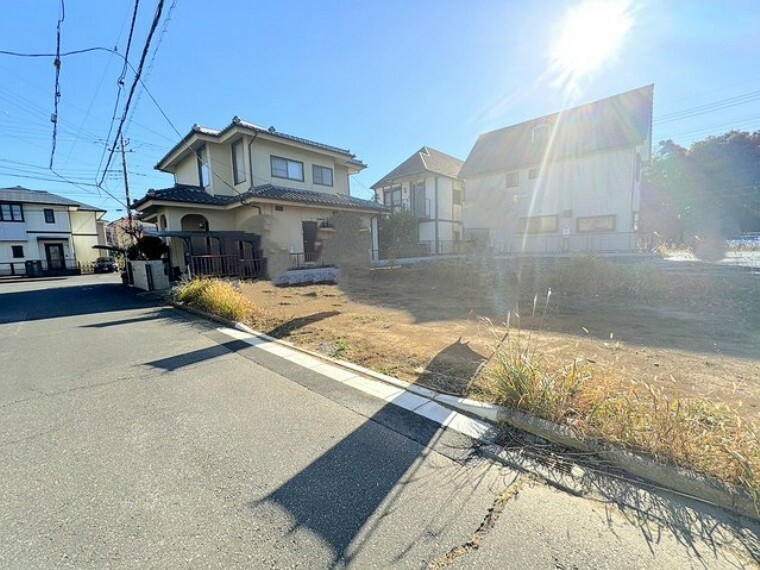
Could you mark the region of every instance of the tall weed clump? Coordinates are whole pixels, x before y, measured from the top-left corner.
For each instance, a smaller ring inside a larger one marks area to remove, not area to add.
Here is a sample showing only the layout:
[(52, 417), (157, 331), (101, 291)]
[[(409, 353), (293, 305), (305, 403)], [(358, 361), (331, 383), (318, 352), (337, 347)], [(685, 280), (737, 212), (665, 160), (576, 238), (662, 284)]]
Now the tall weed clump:
[(228, 281), (220, 279), (203, 278), (194, 280), (181, 284), (175, 291), (175, 298), (179, 301), (188, 304), (197, 308), (234, 321), (251, 321), (260, 311), (259, 307), (247, 299)]
[(670, 396), (646, 383), (625, 384), (612, 373), (600, 371), (577, 360), (565, 366), (550, 366), (532, 345), (530, 335), (526, 338), (508, 328), (507, 333), (502, 337), (478, 382), (472, 386), (482, 398), (575, 429), (581, 437), (649, 455), (721, 480), (751, 493), (760, 513), (760, 441), (754, 427), (743, 420), (726, 406), (700, 398), (682, 398)]

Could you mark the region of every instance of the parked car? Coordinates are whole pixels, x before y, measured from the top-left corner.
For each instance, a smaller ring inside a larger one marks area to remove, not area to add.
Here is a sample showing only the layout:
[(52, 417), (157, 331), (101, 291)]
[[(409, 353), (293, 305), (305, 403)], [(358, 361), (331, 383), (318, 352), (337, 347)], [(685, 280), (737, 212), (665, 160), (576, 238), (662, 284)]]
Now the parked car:
[(119, 271), (119, 267), (118, 264), (114, 258), (106, 257), (101, 257), (96, 259), (92, 270), (96, 273), (106, 273)]

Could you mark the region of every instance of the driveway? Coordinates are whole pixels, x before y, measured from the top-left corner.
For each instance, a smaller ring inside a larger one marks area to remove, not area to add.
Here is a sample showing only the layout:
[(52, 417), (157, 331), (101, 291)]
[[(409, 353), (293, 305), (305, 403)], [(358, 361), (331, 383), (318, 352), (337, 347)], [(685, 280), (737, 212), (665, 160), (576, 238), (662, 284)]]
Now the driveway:
[(717, 511), (660, 493), (639, 490), (615, 497), (603, 494), (580, 497), (569, 495), (479, 456), (471, 440), (399, 408), (219, 333), (216, 326), (155, 302), (121, 286), (116, 277), (107, 275), (0, 285), (0, 568), (87, 567), (424, 568), (430, 565), (481, 568), (623, 568), (742, 567), (759, 554), (758, 528)]

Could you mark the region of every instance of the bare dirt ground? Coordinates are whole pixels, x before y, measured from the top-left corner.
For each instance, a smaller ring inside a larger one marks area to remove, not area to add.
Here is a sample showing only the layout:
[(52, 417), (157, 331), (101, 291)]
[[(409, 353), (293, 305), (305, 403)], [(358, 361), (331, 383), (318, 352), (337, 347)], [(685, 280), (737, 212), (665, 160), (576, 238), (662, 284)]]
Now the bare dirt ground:
[[(446, 268), (406, 267), (352, 272), (338, 285), (316, 285), (278, 289), (266, 281), (241, 285), (243, 292), (267, 313), (267, 332), (312, 349), (452, 394), (470, 394), (476, 370), (492, 355), (496, 342), (506, 331), (504, 324), (510, 311), (510, 334), (528, 342), (552, 365), (561, 366), (582, 358), (600, 371), (608, 371), (628, 381), (645, 381), (679, 397), (698, 396), (729, 404), (737, 413), (756, 424), (760, 416), (760, 276), (737, 272), (738, 288), (715, 294), (708, 299), (690, 297), (645, 303), (567, 295), (555, 289), (544, 312), (545, 290), (541, 292), (533, 315), (534, 294), (515, 293), (509, 276), (497, 281), (463, 277), (461, 269), (449, 272)], [(741, 302), (734, 298), (736, 289), (741, 292)]]

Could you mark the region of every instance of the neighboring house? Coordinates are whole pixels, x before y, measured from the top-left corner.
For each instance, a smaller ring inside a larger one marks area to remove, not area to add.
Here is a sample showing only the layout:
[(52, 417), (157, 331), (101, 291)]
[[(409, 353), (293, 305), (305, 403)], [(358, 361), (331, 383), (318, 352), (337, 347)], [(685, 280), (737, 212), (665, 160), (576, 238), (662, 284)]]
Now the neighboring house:
[(459, 174), (467, 183), (467, 201), (464, 212), (464, 222), (468, 239), (481, 242), (496, 253), (554, 253), (568, 251), (611, 252), (636, 250), (638, 243), (638, 219), (642, 165), (650, 161), (651, 151), (653, 89), (650, 85), (599, 101), (480, 135)]
[(77, 272), (82, 265), (93, 262), (101, 253), (92, 246), (101, 245), (98, 235), (98, 221), (106, 211), (41, 190), (31, 190), (18, 186), (0, 189), (0, 274), (24, 274), (26, 261), (39, 261), (38, 268), (47, 273), (58, 273)]
[(289, 267), (328, 261), (321, 257), (323, 243), (335, 232), (332, 222), (335, 213), (352, 213), (358, 216), (365, 231), (367, 260), (372, 247), (371, 232), (373, 218), (384, 210), (383, 206), (350, 196), (350, 176), (367, 167), (350, 151), (260, 127), (235, 117), (222, 131), (196, 126), (156, 165), (157, 169), (174, 175), (176, 186), (161, 190), (151, 190), (133, 205), (144, 221), (158, 223), (158, 233), (169, 242), (172, 265), (184, 271), (188, 268), (196, 274), (238, 274), (244, 276), (258, 276), (262, 271), (261, 258), (267, 258), (268, 272), (273, 277)]
[[(117, 248), (126, 250), (130, 246), (134, 244), (133, 236), (129, 233), (130, 222), (126, 216), (109, 223), (105, 228), (108, 245)], [(139, 218), (139, 216), (133, 216), (132, 224), (136, 232), (144, 234), (154, 232), (158, 229), (157, 225), (153, 223), (148, 223)]]
[(426, 146), (419, 150), (372, 186), (377, 201), (393, 211), (408, 211), (414, 214), (418, 220), (419, 242), (425, 246), (429, 255), (444, 254), (458, 252), (460, 241), (463, 237), (462, 224), (462, 207), (464, 195), (464, 183), (457, 177), (464, 161)]

